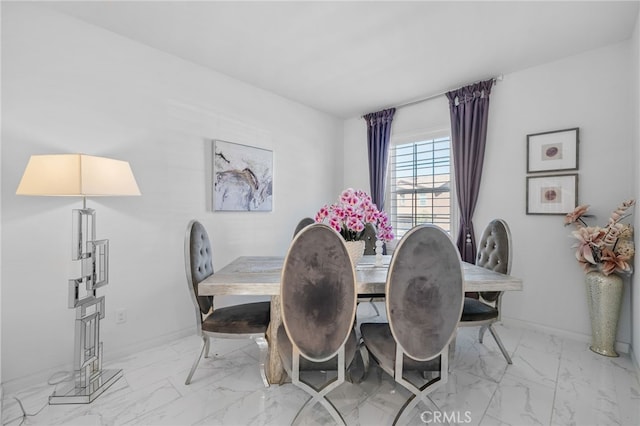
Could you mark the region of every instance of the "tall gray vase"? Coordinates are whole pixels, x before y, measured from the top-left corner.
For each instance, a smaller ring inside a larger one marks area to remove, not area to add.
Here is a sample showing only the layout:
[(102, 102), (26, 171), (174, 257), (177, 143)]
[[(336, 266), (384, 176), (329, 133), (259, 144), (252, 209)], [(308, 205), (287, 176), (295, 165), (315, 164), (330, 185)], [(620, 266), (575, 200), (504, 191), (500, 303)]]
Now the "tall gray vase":
[(600, 272), (593, 271), (586, 274), (585, 280), (587, 292), (587, 296), (591, 322), (592, 334), (592, 342), (590, 348), (592, 351), (605, 356), (615, 357), (619, 356), (615, 349), (615, 342), (623, 292), (623, 281), (620, 276), (613, 274), (607, 276)]

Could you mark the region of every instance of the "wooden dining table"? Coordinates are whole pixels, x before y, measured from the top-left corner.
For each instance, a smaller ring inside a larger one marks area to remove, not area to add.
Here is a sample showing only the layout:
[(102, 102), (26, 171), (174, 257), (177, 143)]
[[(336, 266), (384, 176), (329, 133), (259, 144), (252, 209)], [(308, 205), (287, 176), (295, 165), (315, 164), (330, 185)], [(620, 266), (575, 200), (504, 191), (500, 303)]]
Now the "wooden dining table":
[[(282, 383), (286, 377), (278, 352), (276, 334), (281, 321), (280, 284), (284, 256), (243, 256), (237, 258), (221, 269), (198, 284), (198, 295), (271, 296), (271, 317), (267, 337), (269, 344), (269, 357), (267, 365), (267, 377), (270, 383)], [(463, 261), (464, 288), (465, 292), (522, 290), (523, 284), (521, 279), (489, 270)], [(357, 291), (360, 296), (384, 294), (389, 264), (391, 259), (389, 255), (382, 256), (381, 262), (376, 263), (376, 256), (366, 255), (356, 264), (356, 279)]]

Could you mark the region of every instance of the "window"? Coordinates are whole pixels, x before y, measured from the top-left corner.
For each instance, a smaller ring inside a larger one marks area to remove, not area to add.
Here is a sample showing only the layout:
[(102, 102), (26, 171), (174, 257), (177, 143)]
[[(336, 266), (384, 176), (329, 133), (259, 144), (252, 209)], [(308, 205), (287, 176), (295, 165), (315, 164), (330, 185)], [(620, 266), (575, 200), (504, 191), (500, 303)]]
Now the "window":
[(415, 225), (427, 223), (431, 223), (439, 226), (451, 234), (452, 228), (452, 218), (456, 204), (452, 199), (452, 177), (450, 138), (448, 136), (429, 140), (393, 145), (390, 150), (390, 170), (389, 177), (390, 201), (389, 206), (391, 219), (397, 239), (400, 238)]

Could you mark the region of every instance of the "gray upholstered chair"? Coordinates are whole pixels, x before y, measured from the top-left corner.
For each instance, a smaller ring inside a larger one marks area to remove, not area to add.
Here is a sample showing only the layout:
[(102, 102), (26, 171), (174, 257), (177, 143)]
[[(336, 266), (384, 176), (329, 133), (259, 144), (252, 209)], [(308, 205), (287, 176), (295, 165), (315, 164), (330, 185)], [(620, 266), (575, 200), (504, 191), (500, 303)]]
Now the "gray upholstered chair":
[[(505, 274), (510, 275), (512, 254), (511, 234), (507, 223), (501, 219), (494, 219), (488, 225), (484, 231), (478, 247), (476, 265)], [(479, 299), (465, 297), (463, 312), (459, 326), (480, 326), (479, 335), (479, 342), (482, 343), (485, 330), (489, 330), (499, 347), (508, 364), (513, 364), (510, 356), (493, 326), (495, 322), (500, 321), (500, 313), (502, 292), (479, 292)]]
[[(463, 278), (460, 256), (457, 249), (446, 232), (434, 225), (420, 225), (413, 228), (403, 236), (392, 257), (385, 286), (388, 323), (363, 323), (360, 328), (364, 344), (381, 368), (412, 393), (395, 418), (394, 423), (407, 423), (411, 411), (420, 401), (438, 408), (428, 395), (448, 381), (448, 356), (449, 344), (455, 334), (463, 305)], [(425, 371), (431, 371), (434, 377), (424, 383), (422, 376)]]
[(304, 217), (306, 218), (301, 219), (295, 228), (293, 236), (295, 237), (299, 232), (307, 226), (312, 224), (315, 223), (314, 219), (308, 217)]
[(376, 254), (375, 250), (376, 246), (375, 246), (377, 239), (377, 231), (374, 225), (370, 223), (366, 223), (364, 231), (363, 231), (361, 239), (365, 241), (365, 245), (364, 254), (367, 255), (374, 255)]
[[(294, 384), (312, 395), (294, 418), (293, 424), (303, 418), (305, 413), (317, 403), (323, 405), (331, 415), (336, 423), (344, 424), (344, 420), (333, 404), (326, 398), (327, 394), (345, 381), (346, 369), (354, 358), (357, 342), (353, 327), (356, 310), (356, 283), (355, 272), (342, 237), (327, 225), (317, 223), (306, 227), (293, 239), (285, 259), (282, 273), (281, 288), (282, 323), (277, 332), (278, 347), (283, 366)], [(301, 377), (301, 370), (337, 370), (337, 377), (318, 388)]]
[(188, 224), (185, 239), (185, 265), (188, 287), (195, 309), (197, 333), (202, 339), (202, 348), (192, 366), (185, 383), (189, 384), (203, 355), (208, 358), (211, 337), (222, 338), (249, 338), (254, 339), (260, 350), (260, 373), (265, 387), (269, 386), (265, 372), (265, 364), (268, 347), (265, 335), (270, 318), (270, 302), (259, 302), (242, 304), (214, 309), (213, 296), (198, 296), (198, 283), (214, 273), (213, 266), (211, 245), (205, 228), (200, 222), (193, 220)]
[[(364, 255), (375, 255), (376, 244), (377, 238), (377, 231), (374, 225), (370, 223), (366, 223), (365, 228), (362, 234), (361, 239), (365, 241)], [(371, 295), (366, 297), (361, 297), (357, 300), (361, 301), (365, 301), (369, 302), (375, 311), (377, 316), (381, 315), (375, 302), (378, 301), (383, 301), (384, 295)]]

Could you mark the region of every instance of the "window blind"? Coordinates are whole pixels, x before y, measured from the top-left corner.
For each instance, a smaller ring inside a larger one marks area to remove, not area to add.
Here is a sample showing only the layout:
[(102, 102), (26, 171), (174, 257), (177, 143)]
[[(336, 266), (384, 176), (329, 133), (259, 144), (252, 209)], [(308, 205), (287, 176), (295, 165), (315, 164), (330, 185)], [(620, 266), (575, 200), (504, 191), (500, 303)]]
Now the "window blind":
[(398, 239), (415, 225), (427, 223), (435, 224), (450, 232), (451, 225), (451, 160), (450, 137), (428, 140), (396, 145), (392, 147), (390, 154), (390, 203), (391, 219)]

